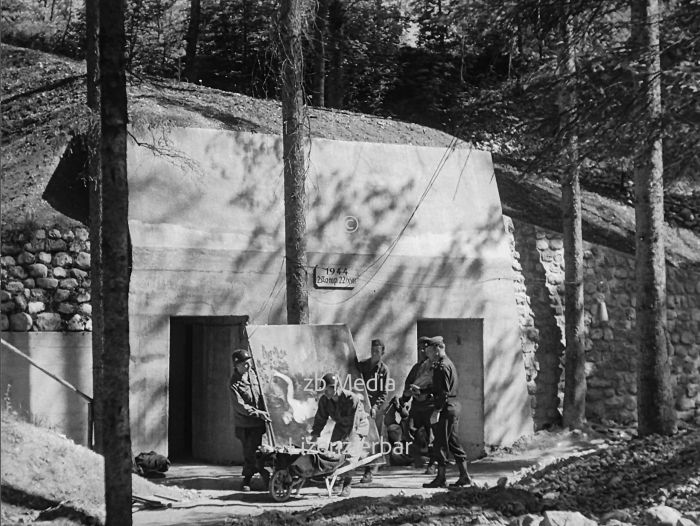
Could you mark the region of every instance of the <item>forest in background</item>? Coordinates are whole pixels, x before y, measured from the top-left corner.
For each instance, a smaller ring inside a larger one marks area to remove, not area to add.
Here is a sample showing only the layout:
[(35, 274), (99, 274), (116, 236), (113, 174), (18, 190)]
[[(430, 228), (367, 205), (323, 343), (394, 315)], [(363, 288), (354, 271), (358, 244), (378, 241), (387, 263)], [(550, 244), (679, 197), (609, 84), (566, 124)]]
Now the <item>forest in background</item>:
[[(561, 3), (553, 0), (310, 0), (304, 4), (304, 90), (308, 104), (374, 114), (423, 124), (451, 133), (495, 154), (522, 172), (556, 179), (571, 167), (563, 149), (564, 135), (557, 95), (562, 80), (557, 61), (562, 44), (560, 35)], [(166, 77), (263, 98), (279, 98), (280, 63), (278, 5), (273, 0), (132, 0), (126, 4), (127, 68), (133, 79), (146, 76)], [(593, 2), (581, 0), (567, 3), (572, 24), (576, 72), (563, 80), (579, 95), (568, 121), (576, 126), (579, 139), (578, 163), (583, 186), (632, 204), (634, 146), (645, 141), (649, 127), (645, 125), (634, 76), (640, 65), (630, 44), (630, 1), (606, 0)], [(673, 0), (662, 3), (661, 39), (664, 163), (667, 220), (700, 231), (700, 0)], [(85, 57), (85, 0), (7, 0), (2, 7), (2, 41), (81, 59)]]

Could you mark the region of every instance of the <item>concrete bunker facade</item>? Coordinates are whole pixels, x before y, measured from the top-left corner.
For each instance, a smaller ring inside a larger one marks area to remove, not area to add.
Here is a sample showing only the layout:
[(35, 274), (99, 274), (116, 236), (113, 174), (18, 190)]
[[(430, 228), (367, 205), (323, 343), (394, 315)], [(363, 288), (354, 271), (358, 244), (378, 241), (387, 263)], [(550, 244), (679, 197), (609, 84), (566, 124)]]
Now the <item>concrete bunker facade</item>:
[[(418, 335), (443, 333), (449, 352), (463, 368), (462, 391), (472, 399), (462, 421), (464, 429), (479, 429), (471, 445), (510, 443), (532, 429), (520, 344), (510, 256), (490, 154), (467, 148), (435, 148), (313, 139), (309, 147), (307, 234), (310, 322), (316, 324), (345, 323), (352, 332), (360, 359), (368, 356), (370, 339), (380, 337), (387, 342), (386, 360), (399, 387), (415, 360)], [(282, 146), (279, 136), (205, 129), (177, 128), (164, 131), (176, 157), (132, 145), (129, 151), (130, 224), (133, 246), (133, 267), (130, 293), (132, 414), (135, 450), (173, 448), (167, 432), (185, 406), (172, 406), (172, 398), (179, 396), (174, 380), (188, 365), (175, 366), (173, 359), (186, 360), (177, 332), (203, 339), (201, 350), (219, 366), (228, 366), (229, 349), (243, 338), (242, 324), (285, 324), (284, 228)], [(221, 419), (229, 404), (225, 385), (207, 385), (192, 397), (192, 413)], [(205, 327), (230, 322), (232, 329)]]
[[(313, 139), (308, 146), (309, 170), (307, 176), (307, 240), (310, 320), (312, 324), (346, 324), (351, 330), (360, 360), (369, 356), (369, 340), (379, 337), (387, 343), (386, 359), (400, 395), (407, 372), (415, 362), (417, 336), (442, 334), (460, 371), (463, 405), (462, 429), (474, 457), (481, 453), (485, 444), (508, 444), (533, 430), (520, 341), (511, 256), (490, 154), (467, 147), (426, 147)], [(240, 452), (227, 445), (234, 441), (228, 389), (221, 379), (230, 373), (230, 350), (246, 341), (245, 324), (285, 324), (283, 175), (281, 137), (271, 135), (200, 128), (173, 128), (133, 131), (137, 141), (129, 142), (128, 161), (130, 204), (129, 219), (133, 260), (129, 300), (131, 360), (130, 370), (133, 451), (167, 451), (170, 456), (224, 462), (240, 459)], [(212, 430), (212, 422), (223, 421), (228, 430), (204, 448), (193, 438)]]

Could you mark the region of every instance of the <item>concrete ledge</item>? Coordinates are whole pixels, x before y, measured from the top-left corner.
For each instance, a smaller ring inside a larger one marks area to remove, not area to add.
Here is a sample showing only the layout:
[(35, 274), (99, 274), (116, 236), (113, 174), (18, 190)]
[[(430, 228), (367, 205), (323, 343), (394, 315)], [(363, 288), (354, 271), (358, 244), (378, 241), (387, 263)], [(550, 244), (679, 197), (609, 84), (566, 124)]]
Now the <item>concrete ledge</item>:
[[(0, 383), (5, 403), (9, 403), (12, 409), (36, 423), (56, 430), (81, 445), (87, 445), (87, 422), (88, 406), (84, 399), (35, 367), (21, 357), (3, 348), (0, 358)], [(26, 354), (44, 368), (66, 381), (87, 395), (92, 397), (92, 333), (36, 332), (2, 332), (2, 338)]]

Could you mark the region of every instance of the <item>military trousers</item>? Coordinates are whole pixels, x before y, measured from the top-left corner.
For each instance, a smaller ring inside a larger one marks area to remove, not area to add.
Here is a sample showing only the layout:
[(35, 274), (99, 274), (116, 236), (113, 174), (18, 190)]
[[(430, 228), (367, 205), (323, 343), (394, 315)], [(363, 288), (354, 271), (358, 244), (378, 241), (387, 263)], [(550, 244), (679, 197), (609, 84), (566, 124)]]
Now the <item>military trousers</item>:
[(461, 409), (460, 403), (456, 401), (448, 401), (441, 412), (437, 423), (433, 425), (434, 438), (433, 447), (433, 453), (432, 457), (436, 462), (438, 466), (445, 466), (448, 458), (448, 454), (452, 453), (454, 459), (458, 462), (466, 460), (466, 454), (462, 446), (458, 436), (459, 416)]

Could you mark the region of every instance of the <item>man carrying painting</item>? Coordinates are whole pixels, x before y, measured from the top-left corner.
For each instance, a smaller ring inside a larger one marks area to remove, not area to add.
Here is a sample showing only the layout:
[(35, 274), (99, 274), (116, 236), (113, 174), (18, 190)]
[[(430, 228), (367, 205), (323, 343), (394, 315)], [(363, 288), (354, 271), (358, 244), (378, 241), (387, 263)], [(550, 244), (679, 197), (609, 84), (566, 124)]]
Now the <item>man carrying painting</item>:
[(250, 491), (251, 479), (256, 472), (260, 474), (266, 489), (269, 483), (270, 474), (262, 465), (256, 455), (257, 448), (262, 444), (262, 438), (266, 431), (266, 422), (270, 421), (269, 413), (265, 409), (260, 386), (250, 373), (251, 363), (251, 356), (246, 349), (237, 349), (232, 354), (232, 360), (234, 369), (229, 386), (232, 396), (236, 437), (241, 441), (243, 448), (243, 458), (244, 464), (242, 474), (243, 478), (241, 491)]
[[(362, 376), (369, 399), (370, 411), (370, 417), (374, 419), (377, 428), (378, 436), (382, 436), (383, 413), (381, 411), (387, 395), (387, 380), (389, 375), (389, 371), (382, 359), (385, 351), (385, 344), (379, 339), (373, 339), (371, 342), (371, 357), (358, 363), (358, 368)], [(360, 483), (367, 483), (372, 482), (372, 467), (367, 465)]]
[[(361, 397), (352, 392), (341, 388), (340, 381), (336, 373), (329, 373), (322, 376), (323, 393), (319, 399), (317, 412), (315, 416), (311, 432), (312, 441), (317, 440), (330, 417), (335, 423), (330, 441), (339, 451), (350, 457), (359, 458), (363, 452), (365, 438), (369, 432), (369, 419), (363, 407)], [(348, 472), (342, 480), (341, 496), (346, 497), (350, 495), (352, 478)]]

